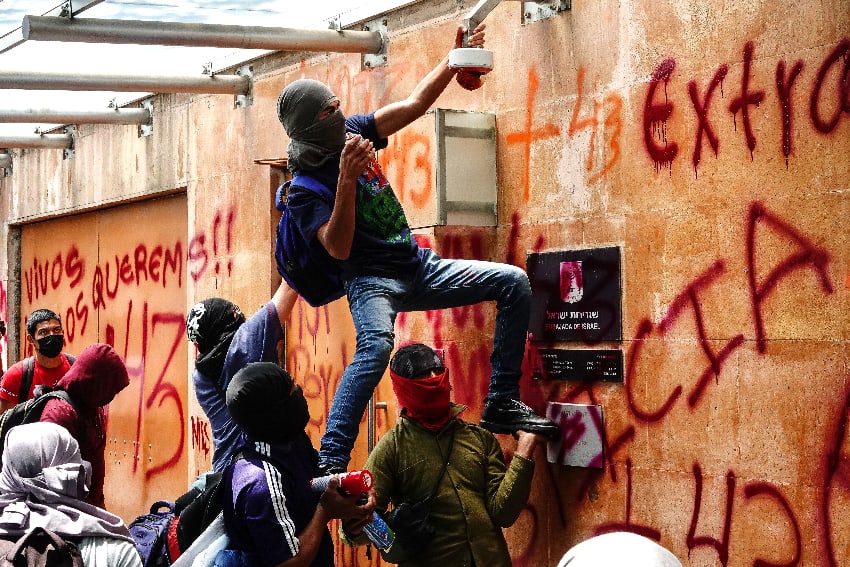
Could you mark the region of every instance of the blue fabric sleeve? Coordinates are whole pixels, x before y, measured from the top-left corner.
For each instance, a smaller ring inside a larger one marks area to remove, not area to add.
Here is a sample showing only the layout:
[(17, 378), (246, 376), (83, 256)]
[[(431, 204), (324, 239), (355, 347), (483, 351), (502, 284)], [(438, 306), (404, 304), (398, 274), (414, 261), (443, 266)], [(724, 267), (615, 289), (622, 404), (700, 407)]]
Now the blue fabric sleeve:
[(369, 139), (373, 144), (376, 150), (380, 150), (386, 148), (388, 144), (388, 139), (379, 137), (375, 123), (373, 112), (368, 114), (356, 114), (351, 116), (346, 119), (346, 131), (356, 134), (360, 134), (364, 138)]
[(284, 333), (274, 303), (270, 301), (242, 325), (235, 334), (225, 359), (220, 385), (225, 391), (234, 374), (250, 362), (278, 362), (277, 347), (279, 341), (283, 339)]
[(261, 308), (238, 329), (234, 336), (227, 354), (221, 376), (214, 379), (194, 370), (193, 381), (196, 397), (211, 425), (213, 437), (213, 457), (212, 462), (214, 470), (220, 471), (227, 465), (238, 442), (241, 431), (233, 421), (226, 407), (225, 394), (227, 386), (235, 373), (250, 362), (277, 362), (277, 345), (284, 335), (274, 303), (270, 302)]

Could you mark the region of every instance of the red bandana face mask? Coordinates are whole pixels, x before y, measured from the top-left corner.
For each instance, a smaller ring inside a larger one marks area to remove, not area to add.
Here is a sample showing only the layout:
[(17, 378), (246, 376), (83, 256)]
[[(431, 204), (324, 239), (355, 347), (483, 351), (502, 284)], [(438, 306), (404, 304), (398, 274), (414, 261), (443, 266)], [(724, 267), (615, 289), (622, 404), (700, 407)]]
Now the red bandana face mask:
[(431, 431), (436, 432), (442, 429), (452, 417), (452, 410), (450, 402), (450, 396), (451, 388), (447, 370), (436, 376), (429, 376), (413, 379), (404, 378), (390, 370), (394, 390), (399, 404), (409, 418), (413, 419)]

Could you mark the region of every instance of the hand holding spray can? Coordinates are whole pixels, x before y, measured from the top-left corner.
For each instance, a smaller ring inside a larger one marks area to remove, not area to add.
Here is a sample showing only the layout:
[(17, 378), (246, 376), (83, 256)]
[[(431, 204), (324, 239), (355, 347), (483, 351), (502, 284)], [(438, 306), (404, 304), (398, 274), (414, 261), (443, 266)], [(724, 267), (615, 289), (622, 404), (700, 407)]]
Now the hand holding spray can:
[[(339, 481), (339, 491), (346, 495), (367, 493), (372, 487), (373, 481), (371, 473), (367, 470), (356, 470), (335, 475), (329, 475), (312, 479), (310, 484), (313, 492), (324, 492), (328, 488), (331, 478), (338, 475)], [(363, 531), (376, 547), (385, 552), (391, 548), (395, 538), (393, 531), (377, 513), (373, 511), (371, 521), (363, 527)]]
[(373, 481), (371, 473), (367, 470), (357, 470), (334, 475), (330, 475), (314, 478), (310, 481), (312, 492), (323, 492), (327, 489), (331, 479), (336, 475), (339, 479), (339, 490), (343, 495), (358, 494), (365, 492), (372, 488)]

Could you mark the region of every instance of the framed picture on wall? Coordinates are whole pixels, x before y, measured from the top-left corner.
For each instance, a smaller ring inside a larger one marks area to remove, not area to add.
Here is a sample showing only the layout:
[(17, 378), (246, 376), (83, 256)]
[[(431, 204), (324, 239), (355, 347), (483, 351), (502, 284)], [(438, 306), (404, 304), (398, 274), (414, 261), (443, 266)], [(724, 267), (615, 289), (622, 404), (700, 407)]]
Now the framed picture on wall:
[(582, 250), (569, 250), (527, 254), (527, 269), (532, 289), (532, 303), (529, 336), (530, 340), (542, 342), (579, 342), (591, 344), (607, 341), (622, 341), (621, 278), (621, 257), (619, 246)]

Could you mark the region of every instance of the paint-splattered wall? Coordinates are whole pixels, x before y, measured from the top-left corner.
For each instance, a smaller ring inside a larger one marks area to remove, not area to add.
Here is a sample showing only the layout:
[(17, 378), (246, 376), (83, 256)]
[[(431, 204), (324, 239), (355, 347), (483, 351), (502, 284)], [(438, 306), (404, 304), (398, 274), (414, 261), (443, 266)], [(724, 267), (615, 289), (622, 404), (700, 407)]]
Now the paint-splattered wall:
[[(594, 348), (592, 344), (530, 344), (523, 398), (542, 413), (550, 401), (601, 405), (604, 469), (549, 465), (540, 451), (532, 496), (517, 524), (506, 532), (515, 565), (554, 565), (569, 546), (598, 532), (622, 528), (648, 536), (670, 548), (686, 565), (742, 567), (752, 565), (842, 566), (850, 561), (847, 421), (850, 413), (847, 293), (850, 283), (846, 222), (850, 208), (850, 10), (847, 0), (701, 3), (671, 0), (656, 2), (573, 2), (572, 10), (522, 25), (521, 2), (503, 2), (487, 18), (487, 41), (495, 56), (495, 69), (476, 92), (451, 85), (435, 106), (495, 113), (497, 128), (498, 227), (449, 226), (423, 230), (419, 236), (444, 256), (504, 261), (525, 267), (527, 253), (619, 246), (622, 260), (622, 341), (601, 346), (622, 350), (624, 383), (531, 380), (536, 348)], [(17, 155), (13, 176), (1, 180), (7, 241), (21, 240), (21, 224), (108, 205), (127, 207), (130, 202), (165, 193), (186, 195), (183, 288), (173, 291), (184, 309), (210, 295), (229, 297), (250, 314), (269, 297), (275, 283), (269, 236), (274, 220), (269, 198), (278, 174), (253, 160), (284, 156), (287, 142), (274, 114), (276, 97), (286, 82), (301, 76), (325, 80), (338, 94), (347, 113), (366, 111), (403, 98), (451, 46), (455, 29), (473, 2), (421, 2), (388, 15), (388, 65), (365, 69), (358, 55), (273, 56), (254, 62), (253, 104), (242, 110), (228, 96), (168, 95), (156, 97), (153, 136), (139, 139), (133, 127), (83, 126), (70, 161), (48, 150)], [(354, 349), (353, 325), (343, 300), (318, 310), (297, 302), (288, 327), (287, 365), (304, 387), (314, 415), (308, 430), (317, 443), (334, 390)], [(399, 316), (396, 343), (420, 340), (445, 349), (456, 400), (468, 405), (466, 419), (478, 419), (487, 385), (494, 307), (478, 306)], [(408, 210), (423, 207), (434, 196), (434, 139), (419, 122), (393, 136), (379, 158)], [(166, 472), (186, 482), (210, 464), (210, 430), (187, 385), (192, 354), (187, 347), (181, 397), (188, 462)], [(0, 319), (20, 312), (22, 279), (11, 256), (0, 270)], [(376, 436), (392, 425), (398, 408), (386, 379), (376, 395)], [(134, 400), (120, 406), (128, 424), (160, 425), (163, 437), (181, 434), (170, 421), (144, 419), (149, 408)], [(142, 226), (120, 228), (149, 253), (172, 240), (149, 237)], [(340, 565), (368, 565), (364, 551), (337, 546)], [(368, 425), (365, 416), (352, 465), (365, 460)], [(138, 302), (153, 305), (163, 292), (139, 290)], [(81, 239), (72, 226), (58, 251)], [(132, 440), (130, 427), (110, 434)], [(515, 442), (506, 436), (502, 445), (509, 456)], [(564, 440), (579, 437), (565, 422)], [(120, 503), (124, 515), (142, 510)]]

